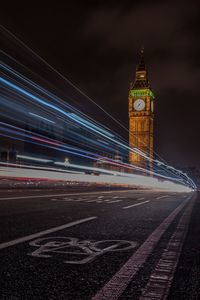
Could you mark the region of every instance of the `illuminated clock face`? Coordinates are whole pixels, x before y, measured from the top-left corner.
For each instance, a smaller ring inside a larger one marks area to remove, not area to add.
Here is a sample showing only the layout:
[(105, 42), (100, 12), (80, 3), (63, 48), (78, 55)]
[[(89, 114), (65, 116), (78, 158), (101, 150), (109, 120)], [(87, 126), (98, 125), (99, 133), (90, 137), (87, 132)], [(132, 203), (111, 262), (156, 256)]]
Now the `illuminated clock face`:
[(137, 111), (141, 111), (145, 108), (145, 104), (144, 100), (140, 99), (137, 99), (136, 102), (135, 100), (133, 105), (135, 110)]

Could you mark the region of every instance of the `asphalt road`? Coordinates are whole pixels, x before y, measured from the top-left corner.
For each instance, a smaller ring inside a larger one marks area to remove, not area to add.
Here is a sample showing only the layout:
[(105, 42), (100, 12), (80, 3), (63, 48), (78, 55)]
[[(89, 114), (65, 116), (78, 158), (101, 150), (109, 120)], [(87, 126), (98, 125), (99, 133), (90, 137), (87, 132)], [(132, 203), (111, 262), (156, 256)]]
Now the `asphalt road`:
[[(134, 190), (120, 190), (108, 191), (90, 190), (68, 192), (64, 190), (34, 190), (2, 191), (0, 197), (0, 299), (65, 299), (82, 300), (91, 299), (95, 300), (130, 299), (181, 299), (196, 299), (198, 286), (190, 288), (191, 282), (181, 270), (187, 272), (189, 255), (188, 251), (192, 233), (189, 241), (187, 233), (193, 218), (197, 229), (197, 216), (192, 217), (195, 212), (194, 205), (200, 210), (198, 199), (194, 193), (188, 194), (164, 193)], [(200, 239), (195, 242), (193, 237), (194, 248), (200, 246)], [(194, 257), (198, 256), (200, 252), (195, 252)], [(197, 281), (199, 273), (195, 272)], [(183, 275), (184, 285), (180, 279)], [(194, 261), (190, 258), (190, 264)]]

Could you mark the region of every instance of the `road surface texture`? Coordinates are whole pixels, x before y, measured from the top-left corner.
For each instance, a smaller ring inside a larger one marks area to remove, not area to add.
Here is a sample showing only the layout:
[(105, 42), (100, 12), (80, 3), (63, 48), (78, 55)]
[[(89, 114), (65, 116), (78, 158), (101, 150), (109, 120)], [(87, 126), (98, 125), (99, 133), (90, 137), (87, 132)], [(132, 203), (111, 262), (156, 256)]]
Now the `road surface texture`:
[(178, 194), (174, 193), (164, 193), (136, 190), (97, 190), (91, 189), (82, 191), (74, 189), (70, 192), (65, 190), (1, 190), (0, 200), (0, 299), (37, 299), (93, 300), (156, 299), (200, 299), (200, 224), (199, 220), (200, 210), (200, 199), (197, 193)]

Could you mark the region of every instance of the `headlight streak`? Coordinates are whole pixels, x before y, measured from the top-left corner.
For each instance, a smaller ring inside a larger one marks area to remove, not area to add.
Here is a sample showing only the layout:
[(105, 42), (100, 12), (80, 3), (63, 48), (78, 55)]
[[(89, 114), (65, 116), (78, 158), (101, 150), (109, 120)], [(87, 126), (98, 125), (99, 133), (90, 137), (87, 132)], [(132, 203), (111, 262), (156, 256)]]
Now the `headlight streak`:
[(29, 114), (35, 117), (43, 120), (49, 122), (53, 124), (57, 123), (53, 121), (41, 116), (31, 112), (29, 112)]
[[(23, 129), (6, 123), (0, 122), (1, 125), (12, 128), (16, 130), (22, 131), (23, 132), (27, 134), (28, 132), (31, 136), (32, 134), (32, 132)], [(100, 146), (99, 142), (98, 144), (95, 140), (90, 139), (86, 137), (85, 136), (84, 139), (91, 147), (91, 144), (95, 144), (95, 148), (94, 145), (92, 149), (97, 151), (100, 149), (96, 147), (99, 146)], [(77, 137), (77, 141), (80, 145), (80, 140), (82, 136), (83, 139), (83, 136), (73, 131), (70, 131), (69, 134), (74, 137), (75, 136)], [(105, 146), (101, 144), (101, 146), (102, 147), (109, 150), (110, 151), (114, 151), (113, 148)], [(26, 123), (21, 120), (14, 119), (14, 120), (20, 122), (25, 128)], [(39, 137), (44, 139), (46, 137), (42, 135), (40, 135), (35, 133), (36, 136), (40, 136)], [(74, 141), (69, 137), (67, 137), (68, 143), (70, 140)], [(56, 135), (60, 138), (62, 138), (62, 136), (58, 134)], [(9, 116), (5, 116), (8, 118), (9, 120)], [(84, 152), (86, 151), (84, 150), (80, 150)], [(55, 142), (54, 140), (51, 141)], [(0, 115), (2, 115), (4, 117), (1, 113)], [(57, 127), (59, 126), (57, 125), (56, 125)], [(93, 155), (95, 154), (93, 153), (92, 153)], [(12, 119), (13, 121), (13, 118)], [(69, 129), (68, 130), (69, 132)]]
[[(26, 169), (32, 169), (41, 170), (54, 171), (62, 173), (66, 173), (81, 174), (85, 174), (85, 172), (70, 170), (63, 169), (51, 167), (39, 166), (31, 165), (27, 165), (20, 163), (7, 163), (0, 161), (0, 166), (2, 165), (8, 167), (13, 167), (17, 168), (19, 167), (20, 169), (16, 169), (20, 171), (21, 169), (22, 167)], [(29, 157), (30, 159), (28, 160), (31, 160), (31, 157)], [(1, 173), (1, 169), (0, 167), (0, 171)], [(12, 173), (11, 176), (9, 177), (12, 177)], [(36, 177), (35, 177), (36, 179), (38, 178)]]
[[(142, 156), (146, 159), (149, 160), (150, 158), (144, 153), (140, 150), (135, 148), (131, 149), (130, 147), (129, 150), (132, 149), (130, 150), (136, 153), (137, 153)], [(119, 144), (119, 143), (117, 144), (122, 145), (120, 147), (124, 148), (124, 143)], [(85, 123), (85, 126), (89, 129), (90, 128), (88, 125), (87, 127)], [(73, 117), (72, 119), (74, 120)], [(105, 138), (107, 138), (106, 136)], [(114, 140), (113, 142), (115, 142)], [(153, 163), (153, 160), (152, 161)]]
[[(100, 132), (100, 134), (96, 129), (92, 129), (97, 133), (99, 133), (99, 134), (104, 136), (104, 137), (109, 139), (114, 142), (123, 147), (126, 149), (132, 150), (131, 148), (126, 146), (120, 142), (112, 139), (110, 136), (106, 136), (104, 133)], [(46, 104), (46, 102), (33, 95), (28, 92), (25, 91), (19, 87), (16, 88), (21, 92), (21, 91), (31, 97), (33, 96), (33, 99), (37, 99), (37, 101), (41, 102)], [(145, 169), (134, 166), (134, 168), (143, 171), (147, 172), (145, 173), (153, 174), (157, 175), (157, 173), (149, 171), (150, 170), (145, 170)], [(16, 86), (14, 84), (10, 83), (4, 79), (2, 78), (0, 78), (0, 81), (1, 79), (3, 83), (7, 83), (5, 84), (11, 85), (12, 88), (15, 88)], [(57, 110), (69, 116), (71, 114), (63, 112), (62, 110), (56, 107), (56, 109)], [(47, 106), (50, 106), (55, 107), (54, 105), (52, 106), (51, 104), (47, 103)], [(138, 149), (133, 149), (137, 152), (138, 152)], [(141, 151), (139, 149), (139, 153), (142, 155)], [(65, 152), (72, 153), (71, 151), (67, 151)], [(160, 177), (164, 177), (164, 176), (159, 174)], [(78, 119), (78, 123), (83, 123), (79, 121)], [(89, 127), (87, 126), (89, 125), (85, 124), (86, 127)], [(144, 155), (145, 158), (148, 156)], [(152, 159), (150, 159), (148, 160), (152, 161)], [(74, 119), (74, 116), (71, 117)], [(87, 157), (86, 155), (85, 157)]]
[[(100, 147), (107, 150), (108, 151), (110, 151), (106, 153), (109, 154), (110, 152), (115, 150), (111, 147), (111, 143), (110, 146), (108, 148), (107, 144), (108, 146), (109, 144), (104, 141), (104, 143), (103, 144), (98, 142), (98, 138), (96, 142), (95, 140), (82, 135), (77, 132), (76, 132), (73, 130), (69, 130), (69, 128), (68, 127), (67, 132), (65, 132), (68, 142), (71, 141), (76, 142), (74, 141), (79, 141), (79, 143), (82, 138), (85, 142), (87, 144), (92, 148), (92, 144), (93, 146), (93, 150), (99, 151)], [(26, 122), (21, 119), (20, 120), (16, 118), (12, 117), (7, 114), (1, 114), (0, 112), (0, 117), (1, 115), (4, 119), (5, 117), (11, 121), (13, 121), (16, 123), (20, 123), (20, 125), (24, 127), (26, 126)], [(63, 128), (57, 124), (56, 123), (56, 128), (60, 130)], [(64, 137), (62, 135), (57, 133), (57, 137), (62, 138)], [(17, 129), (20, 130), (19, 126)], [(5, 106), (5, 101), (3, 103)], [(12, 109), (13, 107), (15, 105), (12, 105)], [(8, 125), (9, 124), (5, 125), (8, 126)], [(95, 144), (95, 149), (94, 147)], [(1, 121), (0, 123), (2, 123)], [(102, 140), (101, 142), (103, 142)], [(27, 133), (27, 130), (26, 131)], [(125, 153), (124, 154), (125, 156)]]
[(27, 155), (17, 155), (18, 160), (19, 159), (28, 160), (40, 162), (49, 163), (54, 161), (52, 160), (39, 158), (26, 156)]
[[(106, 159), (108, 162), (114, 165), (124, 167), (133, 170), (135, 169), (144, 172), (148, 171), (144, 169), (139, 167), (123, 163), (121, 164), (119, 164), (114, 161), (110, 159)], [(71, 151), (64, 149), (54, 147), (45, 145), (45, 147), (52, 149), (58, 150), (70, 154), (68, 153), (72, 154), (92, 159), (92, 160), (96, 160), (96, 158)], [(98, 168), (91, 168), (86, 166), (82, 166), (83, 169), (89, 170), (93, 170), (105, 173), (112, 174), (124, 174), (121, 172), (109, 171), (104, 169)], [(170, 180), (175, 180), (173, 181), (182, 182), (178, 179), (169, 177), (170, 176), (165, 176), (158, 173), (149, 171), (153, 175), (157, 175), (158, 177)], [(17, 140), (22, 140), (22, 139), (14, 137), (7, 135), (0, 134), (1, 135), (11, 137)], [(31, 143), (41, 146), (43, 144), (32, 142), (34, 141), (28, 141)], [(64, 163), (60, 162), (59, 164), (60, 166), (64, 166)], [(123, 173), (127, 176), (129, 176), (129, 174), (127, 173)], [(104, 159), (106, 158), (102, 157), (98, 159)]]
[[(26, 91), (20, 87), (12, 83), (1, 77), (0, 78), (0, 82), (1, 82), (6, 85), (33, 99), (39, 103), (43, 104), (43, 105), (53, 109), (71, 119), (82, 125), (88, 129), (91, 130), (97, 134), (102, 136), (117, 144), (127, 150), (132, 151), (138, 153), (138, 149), (137, 152), (133, 149), (127, 146), (126, 146), (117, 140), (114, 140), (113, 138), (106, 134), (102, 131), (100, 131), (95, 128), (90, 126), (77, 118), (77, 117), (70, 113), (64, 111), (58, 107), (41, 99), (34, 95), (29, 92)], [(144, 154), (142, 153), (144, 152), (139, 151), (139, 154), (143, 157), (149, 160), (149, 161), (153, 162), (153, 159), (150, 158)]]
[[(53, 70), (55, 74), (59, 75), (60, 79), (61, 78), (78, 92), (92, 103), (96, 105), (96, 107), (97, 107), (113, 120), (122, 128), (129, 132), (129, 130), (124, 126), (116, 119), (106, 111), (99, 105), (89, 97), (85, 94), (78, 88), (69, 80), (66, 78), (59, 72), (49, 64), (36, 53), (30, 48), (20, 40), (13, 34), (6, 29), (5, 27), (1, 26), (2, 33), (7, 35), (5, 36), (8, 37), (12, 39), (16, 45), (21, 47), (22, 50), (28, 50), (28, 51), (33, 57), (38, 59), (41, 64), (41, 61), (44, 65), (48, 66), (50, 70)], [(164, 171), (165, 166), (166, 168), (166, 163), (165, 165), (161, 167)], [(170, 173), (169, 171), (165, 169), (165, 172)], [(196, 186), (195, 185), (191, 179), (190, 179), (194, 186)], [(185, 176), (184, 179), (185, 181), (185, 178), (188, 178), (188, 176)], [(177, 175), (180, 176), (180, 173)], [(154, 153), (158, 156), (155, 152)]]
[(121, 127), (121, 128), (125, 129), (125, 131), (129, 132), (129, 130), (115, 118), (105, 110), (92, 99), (84, 93), (76, 86), (69, 80), (65, 77), (47, 62), (42, 58), (35, 52), (25, 44), (13, 34), (6, 29), (6, 28), (2, 26), (3, 31), (13, 39), (20, 45), (27, 50), (41, 62), (43, 63), (56, 73), (56, 74), (77, 91), (83, 96), (87, 99), (102, 111), (104, 112), (107, 117), (108, 115), (110, 119), (115, 120), (113, 121)]
[(113, 138), (114, 136), (113, 134), (109, 133), (109, 132), (102, 129), (103, 128), (97, 127), (97, 126), (78, 116), (73, 113), (71, 113), (70, 112), (69, 117), (72, 119), (78, 122), (84, 126), (87, 126), (85, 127), (90, 128), (91, 126), (99, 132), (99, 131), (107, 135), (108, 136)]
[[(8, 131), (6, 132), (12, 133), (16, 135), (18, 134), (29, 139), (41, 142), (45, 144), (49, 144), (54, 146), (63, 147), (67, 149), (73, 150), (77, 151), (81, 153), (87, 153), (96, 158), (94, 159), (96, 159), (100, 156), (94, 153), (89, 151), (88, 151), (75, 147), (70, 146), (63, 143), (58, 142), (54, 142), (56, 141), (49, 138), (48, 139), (44, 136), (40, 134), (34, 133), (34, 136), (33, 133), (29, 131), (12, 125), (2, 122), (0, 122), (1, 127), (0, 125), (1, 130)], [(10, 129), (4, 128), (6, 127), (12, 128)], [(2, 127), (3, 126), (5, 127)]]
[[(41, 92), (45, 95), (43, 96), (48, 96), (51, 100), (55, 101), (66, 109), (70, 111), (73, 111), (82, 116), (81, 120), (82, 119), (84, 122), (88, 122), (89, 126), (90, 125), (92, 124), (82, 118), (84, 118), (84, 117), (90, 119), (92, 123), (94, 123), (94, 120), (93, 120), (82, 112), (76, 109), (76, 108), (69, 104), (64, 102), (56, 96), (47, 91), (43, 88), (37, 85), (30, 80), (26, 78), (14, 70), (3, 63), (1, 63), (0, 66), (6, 70), (10, 72), (18, 78), (22, 80), (26, 83), (27, 83), (32, 87)], [(93, 124), (95, 126), (98, 125), (98, 129), (104, 131), (108, 134), (111, 135), (110, 132), (105, 129), (106, 127), (96, 122), (97, 123)], [(78, 118), (80, 118), (77, 114), (77, 116), (72, 113), (72, 114)], [(119, 135), (115, 133), (117, 137)], [(99, 127), (101, 126), (102, 128)], [(112, 135), (113, 137), (113, 134)]]
[[(93, 132), (96, 137), (97, 141), (102, 139), (98, 139), (99, 134), (103, 139), (105, 139), (104, 143), (116, 145), (121, 149), (127, 152), (131, 151), (137, 153), (143, 157), (150, 162), (154, 164), (155, 172), (146, 169), (131, 165), (123, 163), (124, 164), (118, 164), (113, 160), (107, 160), (108, 163), (116, 166), (125, 167), (131, 169), (136, 169), (145, 173), (155, 175), (164, 178), (170, 178), (170, 180), (180, 181), (183, 183), (185, 180), (187, 184), (194, 185), (193, 181), (185, 174), (181, 176), (181, 180), (173, 177), (175, 176), (180, 178), (180, 172), (169, 166), (167, 166), (163, 163), (157, 160), (154, 160), (138, 149), (129, 147), (122, 142), (116, 139), (114, 135), (108, 131), (83, 118), (71, 112), (67, 112), (61, 108), (53, 104), (46, 101), (11, 82), (10, 82), (2, 77), (0, 77), (0, 82), (6, 85), (27, 97), (28, 97), (40, 104), (42, 109), (44, 108), (50, 109), (49, 113), (54, 114), (59, 113), (58, 118), (63, 116), (68, 118), (82, 126), (88, 130)], [(56, 143), (57, 142), (45, 141), (44, 139), (33, 137), (36, 141), (44, 143), (48, 143), (53, 146), (62, 147), (63, 149), (58, 149), (54, 147), (48, 147), (54, 149), (75, 155), (81, 156), (81, 154), (67, 150), (65, 148), (66, 146), (61, 145)], [(174, 175), (171, 177), (165, 176), (156, 172), (156, 165), (162, 169), (166, 171), (165, 172)], [(92, 158), (88, 155), (83, 155), (82, 156), (93, 160), (97, 159), (94, 153)], [(42, 119), (54, 123), (54, 122), (42, 116), (41, 116)], [(32, 113), (32, 115), (36, 115), (40, 117), (38, 114)], [(11, 131), (8, 133), (17, 134)], [(25, 136), (29, 138), (31, 137)], [(43, 144), (39, 144), (43, 146)]]
[[(134, 186), (140, 186), (140, 188), (144, 188), (157, 189), (162, 191), (179, 192), (190, 192), (193, 190), (183, 185), (167, 181), (160, 182), (158, 179), (134, 174), (126, 174), (125, 176), (119, 172), (120, 176), (112, 176), (118, 174), (111, 171), (105, 170), (104, 174), (98, 176), (94, 175), (89, 175), (74, 171), (73, 172), (65, 171), (59, 169), (53, 168), (40, 167), (32, 166), (20, 165), (20, 168), (18, 168), (19, 164), (9, 164), (9, 166), (3, 167), (0, 168), (0, 176), (14, 178), (20, 178), (39, 179), (37, 180), (45, 179), (52, 180), (73, 181), (82, 183), (85, 182), (89, 183), (116, 184)], [(80, 169), (84, 166), (78, 166), (78, 165), (73, 167)], [(0, 164), (6, 164), (0, 162)], [(94, 170), (95, 173), (95, 167)]]
[[(118, 174), (117, 172), (113, 171), (109, 171), (104, 169), (96, 168), (91, 168), (86, 166), (82, 166), (82, 168), (88, 170), (92, 170), (101, 172), (102, 171), (105, 175), (105, 173), (110, 174), (116, 173), (115, 174), (115, 175)], [(180, 182), (180, 180), (172, 178), (158, 174), (154, 173), (154, 175), (156, 175), (161, 178), (165, 178), (166, 179), (175, 181)], [(74, 152), (69, 151), (62, 149), (58, 149), (54, 147), (48, 146), (45, 147), (49, 148), (59, 150), (66, 153), (70, 153), (74, 154)], [(130, 165), (130, 168), (133, 169), (142, 170), (144, 172), (147, 170), (134, 166)], [(59, 163), (60, 166), (64, 166), (64, 163), (60, 162), (62, 163)], [(132, 175), (127, 173), (126, 172), (126, 176)], [(13, 139), (21, 140), (21, 139), (13, 137), (15, 138)], [(2, 135), (5, 136), (11, 137), (12, 136), (6, 135)], [(36, 144), (38, 143), (31, 142), (31, 143)], [(119, 172), (119, 174), (124, 174), (121, 172)], [(80, 156), (82, 156), (83, 155), (77, 154)], [(135, 175), (134, 173), (133, 177), (133, 179)], [(137, 178), (141, 178), (143, 177), (139, 177)], [(85, 157), (87, 157), (88, 156), (83, 156)], [(181, 182), (182, 184), (184, 183), (182, 182)], [(90, 158), (93, 159), (95, 158)]]
[(107, 135), (101, 131), (99, 131), (78, 119), (69, 113), (64, 111), (58, 107), (47, 102), (30, 93), (10, 82), (0, 77), (0, 82), (1, 82), (29, 97), (30, 97), (39, 103), (43, 104), (43, 105), (53, 109), (62, 114), (82, 125), (88, 129), (91, 130), (97, 134), (102, 136), (117, 144), (123, 148), (130, 151), (140, 154), (143, 157), (147, 159), (151, 162), (153, 162), (153, 159), (150, 158), (142, 152), (138, 150), (136, 151), (130, 147), (127, 146), (123, 144), (117, 140), (115, 140), (111, 137), (108, 135)]

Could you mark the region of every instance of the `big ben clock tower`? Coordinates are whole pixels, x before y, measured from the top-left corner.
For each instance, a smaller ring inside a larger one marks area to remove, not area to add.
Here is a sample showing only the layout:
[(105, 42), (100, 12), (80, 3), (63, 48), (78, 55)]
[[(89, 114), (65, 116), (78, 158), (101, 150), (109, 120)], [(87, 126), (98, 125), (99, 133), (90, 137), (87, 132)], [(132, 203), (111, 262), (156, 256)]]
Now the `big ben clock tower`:
[[(129, 94), (129, 147), (136, 148), (151, 157), (153, 157), (153, 130), (154, 108), (154, 95), (151, 89), (150, 84), (148, 77), (148, 74), (144, 60), (144, 50), (142, 47), (140, 55), (140, 61), (136, 69), (135, 79), (134, 83), (131, 83)], [(151, 165), (147, 164), (147, 160), (137, 153), (131, 152), (130, 150), (129, 157), (129, 163), (142, 167), (147, 167), (151, 168)]]

